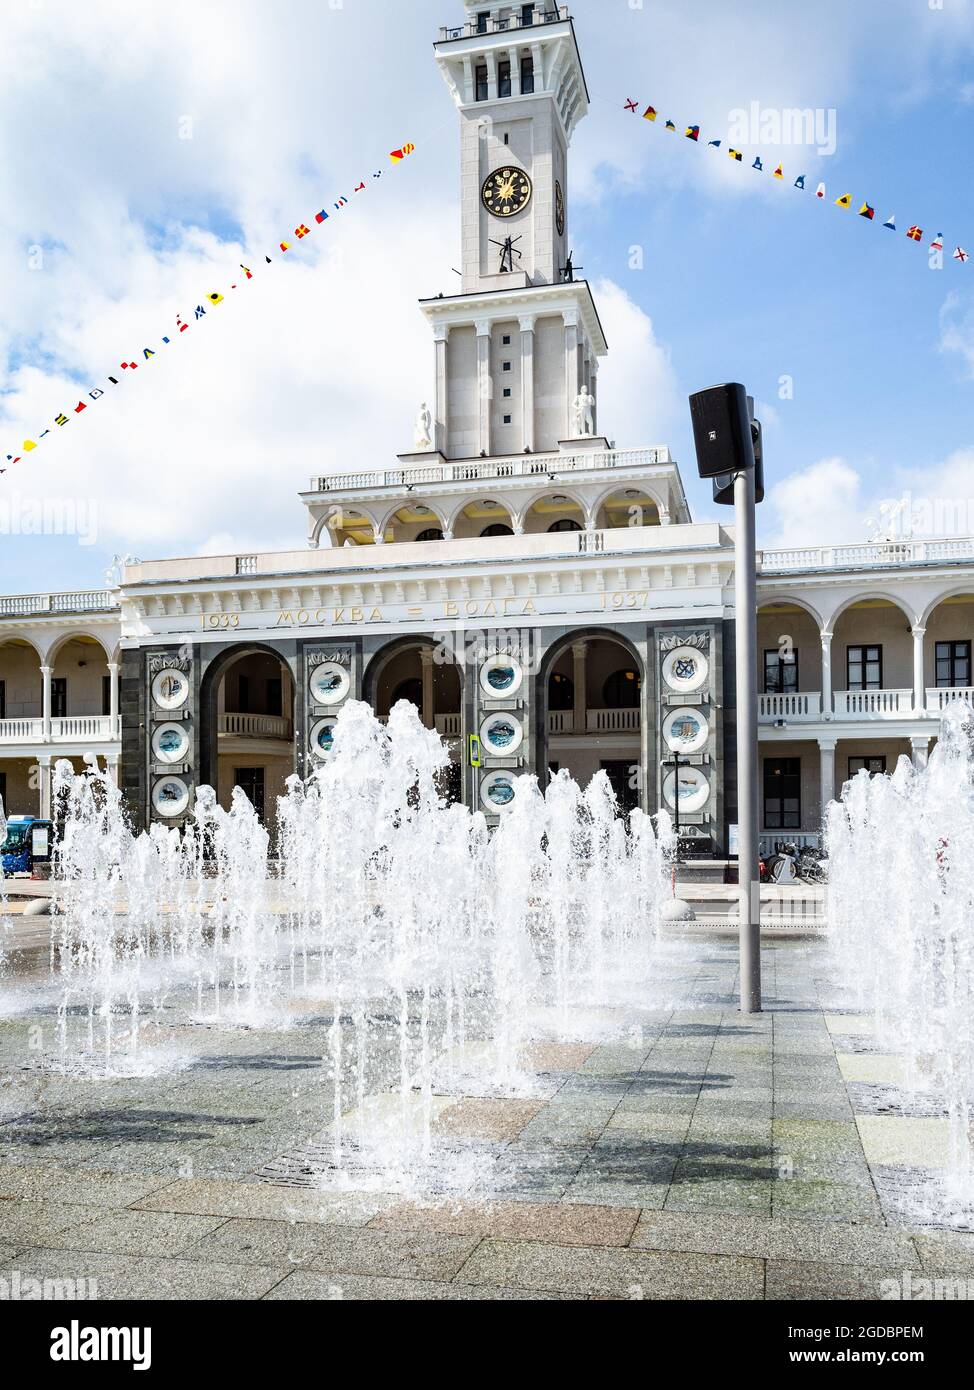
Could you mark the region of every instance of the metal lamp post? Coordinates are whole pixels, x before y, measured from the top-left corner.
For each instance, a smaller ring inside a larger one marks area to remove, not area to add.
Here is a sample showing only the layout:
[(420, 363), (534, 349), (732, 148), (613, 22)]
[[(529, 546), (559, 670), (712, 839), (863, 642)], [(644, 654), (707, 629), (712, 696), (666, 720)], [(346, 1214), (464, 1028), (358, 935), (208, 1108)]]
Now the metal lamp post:
[(740, 1009), (746, 1015), (761, 1012), (760, 912), (758, 784), (756, 589), (755, 505), (763, 498), (763, 458), (760, 424), (753, 419), (753, 402), (741, 384), (730, 383), (691, 395), (690, 404), (699, 475), (713, 480), (713, 501), (735, 507), (736, 736), (738, 791), (738, 910), (740, 965)]

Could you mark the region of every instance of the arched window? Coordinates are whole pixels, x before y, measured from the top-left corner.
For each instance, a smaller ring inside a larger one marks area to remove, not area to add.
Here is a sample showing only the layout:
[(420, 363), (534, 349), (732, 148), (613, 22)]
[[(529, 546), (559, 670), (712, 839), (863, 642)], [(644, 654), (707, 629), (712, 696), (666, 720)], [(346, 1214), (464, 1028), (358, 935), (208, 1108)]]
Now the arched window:
[(418, 710), (422, 712), (423, 700), (423, 686), (421, 678), (410, 678), (400, 682), (394, 690), (390, 704), (390, 709), (401, 700), (405, 700), (415, 705)]
[(418, 542), (443, 540), (443, 533), (441, 529), (433, 527), (421, 531), (414, 539)]
[(513, 535), (513, 531), (510, 526), (502, 523), (495, 523), (486, 527), (481, 533), (481, 537), (489, 537)]
[(560, 532), (577, 532), (582, 530), (581, 524), (570, 518), (563, 518), (551, 524), (547, 529), (549, 533)]
[(569, 676), (556, 672), (550, 677), (548, 686), (549, 706), (550, 711), (565, 711), (573, 709), (574, 703), (574, 683)]
[(628, 668), (615, 671), (606, 680), (603, 687), (603, 698), (605, 707), (611, 709), (633, 708), (639, 705), (641, 682), (639, 675), (634, 669)]

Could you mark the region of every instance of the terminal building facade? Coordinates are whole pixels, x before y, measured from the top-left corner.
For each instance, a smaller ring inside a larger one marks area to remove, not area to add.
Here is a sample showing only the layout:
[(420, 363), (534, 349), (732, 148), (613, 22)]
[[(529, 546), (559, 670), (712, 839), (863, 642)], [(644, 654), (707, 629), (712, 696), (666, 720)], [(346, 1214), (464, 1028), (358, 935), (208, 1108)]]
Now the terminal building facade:
[[(585, 77), (567, 8), (468, 1), (465, 23), (442, 31), (434, 52), (461, 119), (461, 291), (420, 303), (432, 334), (430, 401), (419, 409), (408, 450), (384, 467), (315, 476), (301, 495), (309, 544), (299, 551), (130, 562), (109, 587), (89, 592), (0, 596), (0, 792), (8, 813), (50, 814), (52, 762), (100, 759), (119, 781), (135, 825), (184, 823), (199, 785), (214, 785), (224, 806), (236, 784), (246, 792), (271, 830), (287, 776), (308, 776), (330, 753), (335, 722), (347, 699), (365, 699), (382, 719), (404, 698), (447, 740), (451, 761), (443, 792), (497, 820), (516, 794), (516, 778), (567, 769), (583, 784), (604, 768), (623, 808), (675, 809), (699, 856), (729, 854), (736, 824), (733, 538), (724, 524), (692, 521), (677, 465), (663, 445), (621, 449), (600, 430), (598, 372), (608, 350), (591, 287), (573, 271), (568, 242), (567, 166), (572, 133), (588, 107)], [(763, 843), (817, 841), (823, 808), (856, 770), (891, 771), (901, 753), (922, 762), (950, 700), (973, 697), (974, 538), (877, 542), (758, 553), (758, 679)]]

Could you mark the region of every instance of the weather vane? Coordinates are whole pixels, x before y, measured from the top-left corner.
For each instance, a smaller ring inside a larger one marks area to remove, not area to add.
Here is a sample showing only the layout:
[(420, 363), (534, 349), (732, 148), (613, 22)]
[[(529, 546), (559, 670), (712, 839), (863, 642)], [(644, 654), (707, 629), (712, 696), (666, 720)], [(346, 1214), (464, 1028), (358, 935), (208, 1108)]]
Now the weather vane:
[(563, 281), (570, 283), (574, 281), (575, 270), (581, 270), (585, 268), (580, 266), (575, 267), (573, 263), (573, 252), (569, 252), (565, 265), (559, 269)]
[(500, 264), (499, 269), (501, 273), (511, 272), (515, 269), (514, 257), (521, 258), (522, 253), (515, 244), (521, 240), (521, 236), (514, 238), (507, 236), (503, 242), (490, 238), (491, 243), (500, 248)]

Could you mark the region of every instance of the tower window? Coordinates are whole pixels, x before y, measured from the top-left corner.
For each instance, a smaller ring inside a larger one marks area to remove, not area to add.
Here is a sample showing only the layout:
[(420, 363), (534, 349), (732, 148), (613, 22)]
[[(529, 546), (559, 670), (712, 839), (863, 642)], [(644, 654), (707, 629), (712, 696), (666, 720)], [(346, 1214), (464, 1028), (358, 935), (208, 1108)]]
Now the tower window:
[(509, 60), (501, 60), (498, 64), (498, 96), (501, 98), (510, 97), (512, 93), (511, 80), (511, 64)]
[(522, 94), (533, 94), (535, 89), (534, 80), (534, 64), (532, 56), (528, 55), (521, 58), (521, 90)]
[(486, 65), (478, 65), (475, 72), (476, 96), (475, 98), (478, 102), (488, 100), (488, 70)]
[(504, 361), (502, 364), (502, 370), (505, 372), (510, 372), (512, 369), (512, 365), (510, 361)]
[(512, 391), (510, 387), (504, 387), (503, 390), (503, 397), (507, 398), (511, 397)]
[(510, 345), (511, 341), (511, 335), (502, 335), (502, 345)]
[(505, 146), (509, 146), (509, 133), (505, 131), (503, 138), (503, 142)]
[(512, 422), (512, 417), (509, 413), (503, 416), (503, 423), (506, 425), (510, 425)]

